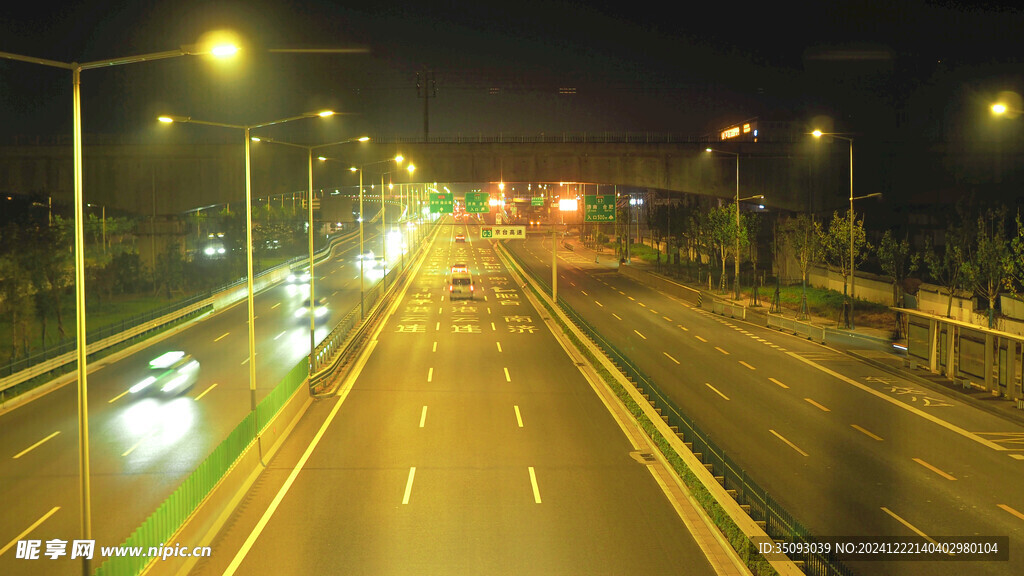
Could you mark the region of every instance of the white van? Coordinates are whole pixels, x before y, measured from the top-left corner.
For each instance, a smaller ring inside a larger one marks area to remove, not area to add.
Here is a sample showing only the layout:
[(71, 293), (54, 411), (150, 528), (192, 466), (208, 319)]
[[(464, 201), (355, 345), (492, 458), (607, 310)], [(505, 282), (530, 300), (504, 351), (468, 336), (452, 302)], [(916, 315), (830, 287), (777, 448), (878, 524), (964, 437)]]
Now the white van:
[(449, 278), (449, 300), (462, 299), (474, 299), (474, 286), (472, 278), (467, 265), (463, 264), (456, 264), (451, 267)]

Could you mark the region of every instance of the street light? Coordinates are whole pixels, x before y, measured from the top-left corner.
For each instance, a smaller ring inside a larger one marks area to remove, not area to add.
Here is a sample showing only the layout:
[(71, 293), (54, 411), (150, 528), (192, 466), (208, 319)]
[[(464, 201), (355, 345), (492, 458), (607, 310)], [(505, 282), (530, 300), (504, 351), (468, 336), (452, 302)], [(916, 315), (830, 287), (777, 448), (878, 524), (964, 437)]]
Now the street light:
[(246, 231), (247, 285), (248, 331), (249, 363), (250, 397), (251, 411), (256, 411), (256, 378), (255, 357), (253, 267), (252, 252), (251, 184), (250, 164), (250, 143), (253, 139), (250, 134), (251, 129), (264, 127), (312, 117), (329, 117), (335, 113), (331, 111), (310, 113), (251, 125), (239, 125), (198, 120), (189, 117), (173, 116), (161, 116), (157, 119), (163, 123), (182, 122), (242, 130), (244, 135), (245, 159), (245, 185)]
[(310, 281), (309, 279), (310, 321), (310, 352), (308, 362), (309, 377), (312, 377), (314, 368), (315, 340), (315, 316), (312, 312), (313, 303), (316, 302), (314, 287), (315, 274), (314, 269), (314, 256), (313, 187), (312, 153), (314, 149), (320, 149), (349, 143), (369, 141), (369, 137), (364, 136), (357, 138), (317, 145), (303, 145), (271, 139), (262, 139), (266, 142), (304, 149), (307, 151), (308, 184), (307, 211), (308, 219), (308, 248)]
[(811, 133), (815, 138), (819, 138), (824, 135), (843, 140), (849, 142), (849, 194), (850, 260), (849, 269), (850, 273), (849, 286), (849, 299), (847, 323), (847, 327), (851, 329), (855, 328), (853, 316), (855, 274), (854, 268), (855, 264), (855, 256), (854, 229), (855, 223), (854, 206), (853, 201), (872, 197), (881, 196), (881, 193), (874, 193), (858, 197), (854, 197), (853, 192), (853, 139), (833, 133), (826, 133), (816, 129)]
[[(354, 166), (350, 166), (350, 171), (359, 173), (359, 248), (360, 274), (360, 296), (361, 318), (365, 318), (365, 310), (364, 295), (365, 291), (364, 278), (364, 233), (363, 222), (364, 218), (363, 211), (363, 169), (368, 166), (394, 161), (399, 162), (405, 159), (399, 154), (394, 158), (368, 163), (362, 164), (358, 167)], [(382, 195), (381, 210), (384, 211), (383, 198), (383, 190)], [(329, 160), (326, 158), (321, 158), (321, 160)], [(385, 261), (385, 271), (386, 269), (386, 259)]]
[[(72, 72), (73, 146), (74, 224), (76, 339), (78, 395), (80, 474), (81, 478), (81, 516), (83, 539), (91, 539), (91, 516), (89, 470), (87, 399), (87, 361), (85, 314), (85, 280), (83, 214), (82, 124), (81, 113), (81, 71), (191, 55), (212, 55), (219, 58), (234, 55), (239, 49), (233, 45), (219, 44), (210, 46), (184, 45), (175, 50), (83, 63), (68, 63), (4, 52), (0, 52), (1, 58), (68, 70)], [(83, 573), (90, 574), (89, 559), (83, 556)]]
[(712, 153), (716, 152), (731, 155), (736, 158), (736, 163), (735, 214), (735, 255), (734, 262), (735, 266), (734, 275), (734, 299), (739, 301), (740, 295), (739, 279), (740, 255), (740, 216), (739, 203), (744, 200), (759, 199), (763, 199), (765, 195), (758, 195), (742, 198), (739, 195), (739, 153), (718, 150), (710, 148), (706, 148), (706, 153)]

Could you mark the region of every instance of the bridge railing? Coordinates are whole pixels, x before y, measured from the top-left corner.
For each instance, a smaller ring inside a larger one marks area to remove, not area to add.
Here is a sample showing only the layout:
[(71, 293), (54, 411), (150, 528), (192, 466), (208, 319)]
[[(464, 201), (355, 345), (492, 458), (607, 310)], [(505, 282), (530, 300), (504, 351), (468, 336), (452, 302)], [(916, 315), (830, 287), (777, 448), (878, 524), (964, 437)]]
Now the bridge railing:
[(707, 136), (697, 136), (682, 134), (647, 132), (583, 132), (577, 133), (564, 132), (558, 133), (523, 134), (511, 133), (485, 134), (453, 134), (428, 136), (425, 141), (422, 135), (386, 135), (373, 138), (376, 143), (581, 143), (684, 143), (705, 144), (719, 141), (718, 139)]

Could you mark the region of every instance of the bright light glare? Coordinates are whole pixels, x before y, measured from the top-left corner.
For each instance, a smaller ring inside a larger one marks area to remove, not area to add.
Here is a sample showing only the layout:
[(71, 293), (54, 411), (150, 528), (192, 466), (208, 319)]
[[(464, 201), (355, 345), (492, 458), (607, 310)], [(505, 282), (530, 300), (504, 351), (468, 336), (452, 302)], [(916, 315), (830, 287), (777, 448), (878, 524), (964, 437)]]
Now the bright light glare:
[(330, 110), (326, 110), (318, 113), (318, 116), (323, 117), (328, 117), (332, 116), (336, 113), (335, 112)]
[(823, 134), (824, 133), (820, 130), (815, 129), (812, 133), (812, 135), (819, 139)]
[(218, 58), (227, 58), (235, 55), (240, 50), (235, 44), (222, 44), (213, 47), (211, 50), (211, 54)]
[(571, 211), (577, 211), (578, 207), (578, 201), (574, 198), (569, 199), (559, 199), (559, 211)]
[(185, 355), (183, 351), (170, 351), (154, 359), (150, 363), (151, 368), (165, 368), (172, 365)]
[(173, 118), (166, 116), (160, 116), (159, 118), (158, 116), (158, 121), (164, 123), (172, 123), (174, 122)]
[(995, 114), (1000, 115), (1005, 113), (1007, 108), (1005, 104), (1000, 103), (996, 103), (991, 106), (991, 111)]

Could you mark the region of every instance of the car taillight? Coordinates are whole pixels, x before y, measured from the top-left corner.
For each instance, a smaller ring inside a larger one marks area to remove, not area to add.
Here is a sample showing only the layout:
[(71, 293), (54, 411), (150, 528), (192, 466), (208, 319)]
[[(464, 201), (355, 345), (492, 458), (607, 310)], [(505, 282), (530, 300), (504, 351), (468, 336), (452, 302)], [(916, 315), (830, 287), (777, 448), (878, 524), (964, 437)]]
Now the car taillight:
[(449, 287), (449, 291), (452, 292), (453, 290), (453, 285), (450, 285)]

